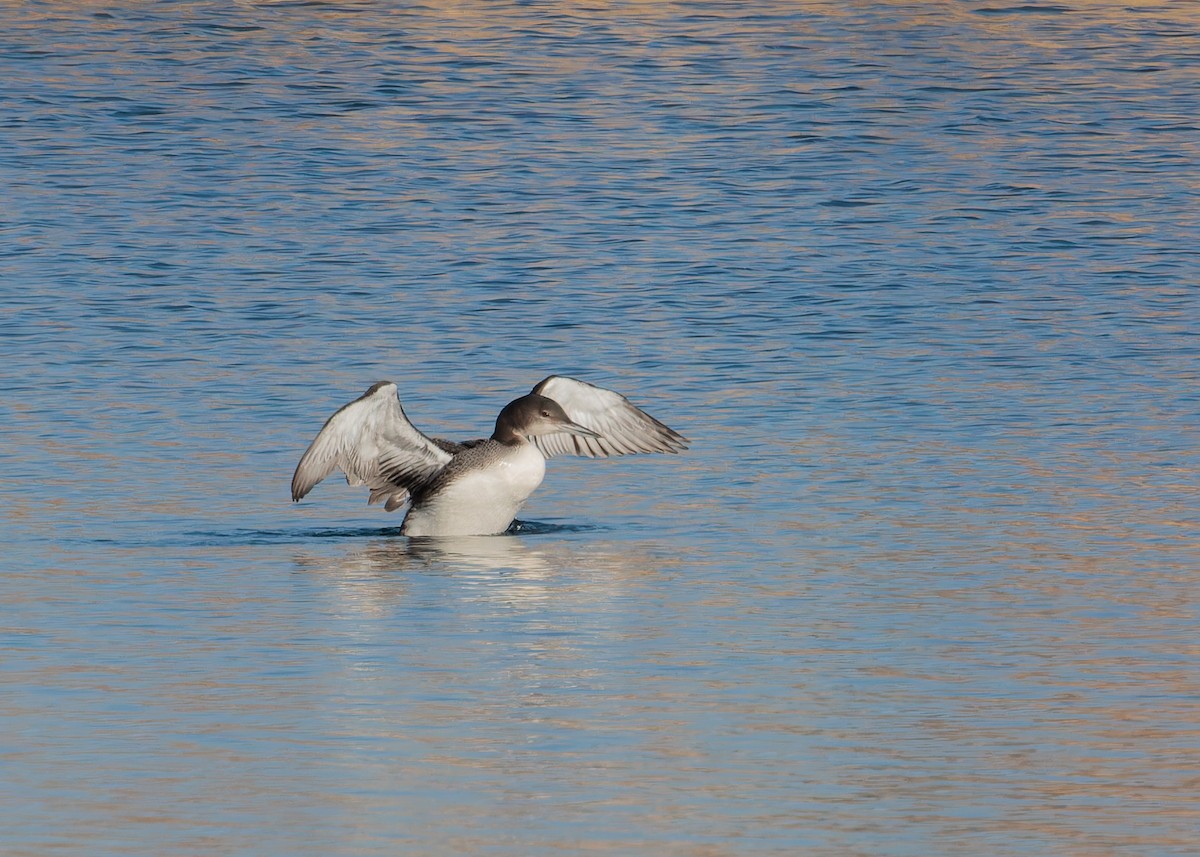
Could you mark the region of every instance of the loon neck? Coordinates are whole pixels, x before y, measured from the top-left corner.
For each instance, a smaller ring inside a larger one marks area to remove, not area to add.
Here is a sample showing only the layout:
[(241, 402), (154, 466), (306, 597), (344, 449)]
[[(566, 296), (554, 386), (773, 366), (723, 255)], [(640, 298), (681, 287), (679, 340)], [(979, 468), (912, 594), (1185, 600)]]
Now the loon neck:
[(510, 425), (504, 424), (505, 425), (498, 424), (490, 439), (509, 447), (518, 447), (529, 442), (526, 437), (516, 432)]

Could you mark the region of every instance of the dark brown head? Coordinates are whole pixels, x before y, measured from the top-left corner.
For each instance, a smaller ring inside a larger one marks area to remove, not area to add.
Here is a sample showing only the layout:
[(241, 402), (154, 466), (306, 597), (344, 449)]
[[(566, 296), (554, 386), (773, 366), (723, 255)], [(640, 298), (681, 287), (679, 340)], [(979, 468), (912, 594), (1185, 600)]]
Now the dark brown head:
[(499, 413), (492, 439), (511, 445), (535, 436), (564, 432), (591, 437), (600, 437), (595, 432), (571, 420), (561, 406), (553, 400), (537, 394), (528, 394), (511, 402)]

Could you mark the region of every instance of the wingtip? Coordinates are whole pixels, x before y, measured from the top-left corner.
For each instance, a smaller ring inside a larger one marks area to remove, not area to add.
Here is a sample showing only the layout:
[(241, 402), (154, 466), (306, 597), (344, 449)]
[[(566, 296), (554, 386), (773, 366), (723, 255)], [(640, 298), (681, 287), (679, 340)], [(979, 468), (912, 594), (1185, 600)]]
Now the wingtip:
[(290, 484), (290, 495), (293, 502), (298, 502), (302, 497), (304, 492), (301, 491), (300, 482), (300, 471), (304, 461), (304, 457), (302, 457), (293, 474)]
[(363, 395), (363, 398), (369, 397), (386, 388), (395, 386), (393, 382), (386, 380), (380, 380), (371, 385)]
[(294, 475), (290, 485), (291, 498), (293, 502), (298, 502), (304, 498), (314, 487), (315, 483), (306, 483), (306, 479), (302, 478), (301, 472), (304, 462), (303, 458)]

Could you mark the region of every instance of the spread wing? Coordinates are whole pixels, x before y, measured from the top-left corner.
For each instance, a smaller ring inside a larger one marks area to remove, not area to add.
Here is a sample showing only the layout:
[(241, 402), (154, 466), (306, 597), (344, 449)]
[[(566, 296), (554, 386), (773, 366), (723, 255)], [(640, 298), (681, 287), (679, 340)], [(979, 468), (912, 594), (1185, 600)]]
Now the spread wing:
[(593, 457), (635, 453), (674, 453), (687, 448), (687, 439), (633, 405), (623, 396), (615, 392), (564, 376), (550, 376), (534, 387), (532, 392), (552, 399), (562, 407), (571, 420), (598, 433), (599, 439), (563, 433), (536, 436), (531, 439), (547, 458), (565, 454)]
[(330, 417), (300, 460), (292, 480), (292, 499), (297, 502), (335, 469), (341, 469), (350, 485), (367, 485), (371, 490), (369, 503), (386, 500), (386, 508), (391, 511), (404, 503), (409, 493), (430, 480), (451, 460), (453, 454), (413, 427), (404, 413), (394, 383), (380, 382), (373, 385), (364, 395), (341, 408)]

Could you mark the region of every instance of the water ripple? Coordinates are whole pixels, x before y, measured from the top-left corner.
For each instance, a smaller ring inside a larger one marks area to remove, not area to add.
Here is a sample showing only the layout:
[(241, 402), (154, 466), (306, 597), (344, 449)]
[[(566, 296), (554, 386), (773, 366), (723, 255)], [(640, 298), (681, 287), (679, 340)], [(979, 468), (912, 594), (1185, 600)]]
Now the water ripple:
[[(359, 4), (310, 1), (216, 5), (189, 1), (167, 4), (7, 4), (0, 48), (0, 291), (0, 496), (5, 538), (4, 673), (6, 853), (513, 854), (987, 854), (1194, 853), (1196, 648), (1197, 305), (1195, 43), (1200, 24), (1194, 4), (917, 3)], [(330, 410), (383, 377), (397, 381), (410, 418), (439, 437), (486, 435), (500, 406), (553, 371), (610, 385), (697, 441), (684, 457), (554, 462), (511, 534), (471, 544), (410, 541), (357, 491), (331, 479), (301, 505), (287, 495), (291, 468)]]

